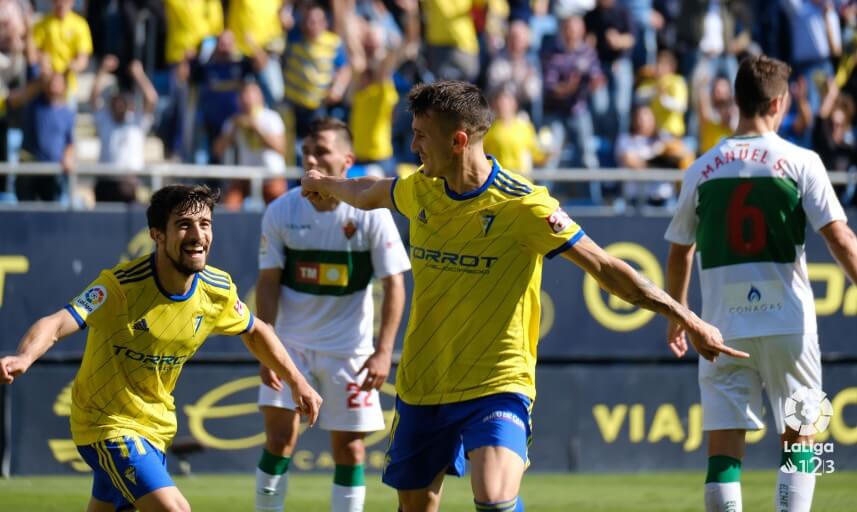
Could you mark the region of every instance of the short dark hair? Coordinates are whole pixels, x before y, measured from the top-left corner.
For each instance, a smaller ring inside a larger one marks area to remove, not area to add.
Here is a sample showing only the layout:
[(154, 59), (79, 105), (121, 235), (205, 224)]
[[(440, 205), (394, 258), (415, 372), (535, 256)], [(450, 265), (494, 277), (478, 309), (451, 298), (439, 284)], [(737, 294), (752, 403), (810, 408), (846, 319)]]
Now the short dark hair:
[(494, 120), (494, 115), (485, 97), (479, 88), (471, 83), (460, 81), (440, 81), (429, 84), (418, 84), (408, 94), (409, 110), (414, 116), (420, 116), (432, 113), (438, 114), (445, 120), (473, 136), (480, 137), (487, 132)]
[(353, 142), (352, 134), (347, 124), (341, 120), (330, 116), (327, 116), (316, 119), (311, 122), (307, 136), (313, 138), (317, 137), (320, 132), (327, 131), (331, 131), (335, 132), (340, 140), (346, 143), (349, 148), (352, 148)]
[(741, 114), (745, 117), (753, 117), (767, 115), (770, 101), (788, 91), (788, 81), (791, 70), (789, 65), (776, 59), (762, 55), (745, 58), (740, 65), (734, 82), (735, 98)]
[(170, 214), (174, 213), (178, 214), (197, 213), (206, 207), (212, 210), (219, 197), (219, 191), (213, 190), (204, 185), (189, 185), (177, 184), (164, 187), (153, 194), (146, 213), (149, 228), (165, 231)]

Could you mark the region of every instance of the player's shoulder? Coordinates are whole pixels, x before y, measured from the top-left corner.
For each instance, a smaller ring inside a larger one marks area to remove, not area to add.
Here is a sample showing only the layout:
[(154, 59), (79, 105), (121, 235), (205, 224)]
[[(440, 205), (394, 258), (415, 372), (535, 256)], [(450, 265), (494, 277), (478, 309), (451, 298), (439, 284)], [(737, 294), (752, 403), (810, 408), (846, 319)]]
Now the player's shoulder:
[(495, 170), (494, 178), (491, 184), (491, 189), (495, 194), (504, 199), (512, 199), (519, 200), (523, 205), (531, 202), (540, 200), (547, 192), (545, 188), (535, 185), (527, 178), (515, 172), (498, 167)]
[(124, 289), (141, 283), (153, 276), (153, 254), (148, 254), (125, 262), (121, 262), (105, 273), (114, 278), (120, 287)]
[(231, 292), (233, 281), (230, 274), (216, 267), (207, 264), (204, 269), (198, 273), (199, 282), (209, 294), (217, 296), (228, 296)]

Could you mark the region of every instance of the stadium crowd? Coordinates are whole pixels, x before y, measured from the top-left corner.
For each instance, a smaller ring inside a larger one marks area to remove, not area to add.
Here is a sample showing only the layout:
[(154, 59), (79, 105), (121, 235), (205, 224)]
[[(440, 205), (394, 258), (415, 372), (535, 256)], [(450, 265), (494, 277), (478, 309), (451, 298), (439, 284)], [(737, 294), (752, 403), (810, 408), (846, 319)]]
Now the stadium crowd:
[[(418, 163), (410, 148), (410, 119), (405, 110), (405, 94), (413, 84), (451, 78), (472, 81), (486, 91), (498, 118), (485, 139), (485, 148), (507, 168), (526, 174), (533, 168), (683, 168), (730, 133), (738, 119), (731, 84), (742, 56), (763, 53), (786, 60), (792, 67), (792, 105), (781, 135), (820, 154), (828, 170), (857, 172), (853, 119), (857, 86), (857, 0), (330, 0), (317, 2), (292, 0), (0, 0), (0, 161), (58, 162), (66, 174), (87, 158), (133, 171), (158, 160), (205, 164), (259, 165), (268, 171), (264, 193), (267, 202), (285, 191), (284, 169), (299, 158), (300, 143), (312, 120), (329, 114), (348, 122), (354, 135), (355, 166), (351, 174), (394, 175)], [(5, 200), (62, 200), (64, 176), (0, 176), (0, 196)], [(667, 182), (606, 187), (606, 199), (670, 206), (675, 200), (675, 187)], [(93, 200), (135, 202), (142, 193), (139, 179), (131, 176), (98, 179), (93, 185)], [(240, 209), (250, 187), (240, 180), (222, 184), (224, 206)], [(594, 199), (568, 185), (553, 184), (553, 193), (568, 199)], [(853, 187), (837, 189), (844, 203), (857, 204)], [(80, 136), (98, 140), (97, 151), (81, 151)], [(154, 138), (160, 139), (162, 150), (152, 150)]]

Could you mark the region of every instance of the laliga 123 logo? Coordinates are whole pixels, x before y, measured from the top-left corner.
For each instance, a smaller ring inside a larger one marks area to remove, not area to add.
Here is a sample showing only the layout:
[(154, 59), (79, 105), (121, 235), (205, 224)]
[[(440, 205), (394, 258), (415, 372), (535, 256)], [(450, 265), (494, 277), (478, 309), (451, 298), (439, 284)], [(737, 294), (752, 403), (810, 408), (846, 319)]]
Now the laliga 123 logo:
[(798, 432), (802, 436), (810, 436), (825, 431), (829, 425), (833, 412), (831, 402), (822, 390), (803, 388), (796, 391), (786, 399), (784, 407), (785, 417), (785, 423), (792, 429)]

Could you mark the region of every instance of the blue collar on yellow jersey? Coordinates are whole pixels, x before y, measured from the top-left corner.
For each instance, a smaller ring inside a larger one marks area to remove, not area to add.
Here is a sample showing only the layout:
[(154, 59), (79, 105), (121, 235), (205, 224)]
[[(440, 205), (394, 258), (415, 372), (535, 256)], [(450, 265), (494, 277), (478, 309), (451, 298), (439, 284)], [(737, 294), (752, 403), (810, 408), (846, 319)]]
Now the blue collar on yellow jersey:
[(444, 188), (447, 196), (454, 200), (464, 200), (471, 199), (479, 195), (489, 188), (494, 181), (496, 176), (501, 169), (496, 159), (490, 155), (485, 156), (492, 161), (492, 169), (490, 174), (486, 181), (479, 188), (460, 194), (453, 191), (449, 188), (445, 179), (444, 181)]
[(178, 301), (176, 302), (184, 301), (192, 297), (196, 289), (199, 277), (199, 273), (195, 273), (193, 279), (192, 286), (185, 294), (179, 295), (173, 295), (166, 291), (162, 286), (158, 278), (155, 257), (155, 252), (153, 252), (151, 256), (150, 262), (152, 270), (152, 275), (158, 288), (163, 295), (173, 301)]

